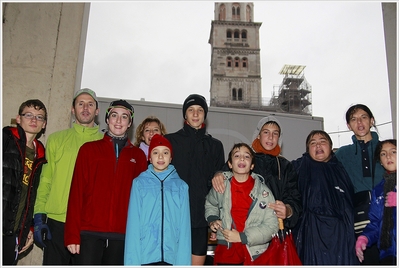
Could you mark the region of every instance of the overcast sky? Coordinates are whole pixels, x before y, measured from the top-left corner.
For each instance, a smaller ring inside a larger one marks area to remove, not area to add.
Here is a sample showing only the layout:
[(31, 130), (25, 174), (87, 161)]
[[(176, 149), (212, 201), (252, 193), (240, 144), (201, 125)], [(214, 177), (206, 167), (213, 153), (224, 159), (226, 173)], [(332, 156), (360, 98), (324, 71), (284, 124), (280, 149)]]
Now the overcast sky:
[[(254, 22), (261, 22), (260, 33), (262, 92), (263, 98), (271, 98), (274, 86), (281, 84), (283, 76), (278, 73), (285, 64), (300, 65), (306, 66), (304, 71), (306, 79), (312, 87), (312, 110), (314, 116), (323, 117), (325, 131), (331, 134), (335, 147), (351, 143), (352, 132), (348, 132), (344, 116), (346, 111), (353, 103), (364, 103), (373, 111), (381, 139), (393, 138), (392, 127), (391, 116), (382, 14), (381, 2), (342, 1), (338, 2), (316, 1), (254, 1)], [(82, 86), (94, 89), (99, 97), (131, 99), (182, 104), (185, 98), (193, 92), (206, 96), (209, 104), (211, 47), (208, 42), (210, 34), (211, 22), (214, 18), (214, 1), (124, 1), (122, 2), (91, 2), (82, 82)]]

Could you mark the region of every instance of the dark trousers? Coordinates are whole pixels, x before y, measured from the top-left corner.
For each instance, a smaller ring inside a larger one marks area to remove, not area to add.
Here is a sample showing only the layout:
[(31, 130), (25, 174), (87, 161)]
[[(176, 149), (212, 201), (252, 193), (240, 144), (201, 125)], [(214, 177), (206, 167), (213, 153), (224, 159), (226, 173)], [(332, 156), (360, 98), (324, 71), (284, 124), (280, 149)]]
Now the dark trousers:
[(72, 264), (73, 256), (65, 246), (64, 243), (64, 223), (48, 218), (47, 223), (50, 230), (52, 236), (52, 240), (45, 240), (44, 242), (46, 246), (43, 250), (44, 254), (43, 255), (43, 265), (68, 265)]
[(113, 240), (101, 238), (93, 235), (81, 234), (80, 254), (76, 254), (74, 257), (74, 264), (79, 265), (124, 265), (124, 240)]
[(3, 243), (2, 256), (3, 260), (2, 261), (3, 265), (16, 265), (17, 262), (16, 257), (16, 253), (15, 249), (16, 243), (16, 236), (12, 235), (11, 236), (7, 236), (3, 235)]

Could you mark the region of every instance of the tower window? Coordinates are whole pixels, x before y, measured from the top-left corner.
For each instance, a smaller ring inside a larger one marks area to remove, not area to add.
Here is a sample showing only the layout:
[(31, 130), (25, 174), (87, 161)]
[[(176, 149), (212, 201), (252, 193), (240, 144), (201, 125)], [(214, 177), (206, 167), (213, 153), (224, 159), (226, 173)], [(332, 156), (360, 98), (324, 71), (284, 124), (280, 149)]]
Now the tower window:
[(237, 41), (239, 40), (240, 36), (239, 30), (235, 30), (234, 33), (234, 40)]
[(226, 11), (225, 6), (223, 3), (221, 6), (220, 4), (219, 15), (219, 20), (223, 21), (226, 20)]
[(240, 7), (238, 3), (234, 3), (236, 4), (233, 4), (232, 11), (232, 15), (233, 19), (238, 20), (240, 19)]
[(232, 67), (232, 59), (233, 58), (229, 57), (227, 59), (227, 67)]
[(232, 91), (232, 100), (235, 101), (237, 100), (237, 92), (235, 88), (233, 88)]
[(226, 32), (227, 39), (231, 39), (232, 37), (232, 31), (231, 30), (227, 30), (227, 34)]
[(246, 39), (247, 39), (247, 33), (244, 29), (244, 31), (242, 31), (241, 36), (243, 40)]
[(244, 100), (243, 99), (242, 96), (242, 89), (240, 89), (242, 88), (238, 89), (238, 98), (236, 98), (240, 101)]
[(243, 68), (247, 68), (248, 66), (248, 59), (247, 58), (243, 58), (242, 62), (242, 66)]
[(234, 66), (238, 68), (239, 66), (240, 59), (237, 57), (234, 59)]
[(246, 18), (247, 22), (251, 22), (252, 21), (251, 14), (251, 8), (248, 4), (246, 7)]

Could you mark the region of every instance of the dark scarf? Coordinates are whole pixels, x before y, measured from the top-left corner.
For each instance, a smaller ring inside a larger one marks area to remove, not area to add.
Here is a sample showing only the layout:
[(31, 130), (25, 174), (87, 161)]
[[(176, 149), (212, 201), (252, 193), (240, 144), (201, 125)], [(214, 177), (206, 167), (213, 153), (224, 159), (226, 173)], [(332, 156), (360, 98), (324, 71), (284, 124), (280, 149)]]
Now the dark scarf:
[[(392, 207), (388, 207), (384, 206), (383, 217), (381, 234), (380, 241), (380, 248), (383, 249), (387, 249), (392, 245), (391, 236), (392, 230), (394, 226), (393, 215), (393, 210), (396, 208)], [(396, 172), (392, 173), (387, 173), (387, 171), (384, 175), (385, 182), (384, 185), (384, 197), (386, 197), (387, 193), (395, 190), (396, 182)]]
[(111, 137), (113, 142), (114, 147), (116, 156), (116, 158), (119, 158), (120, 153), (122, 149), (126, 144), (128, 139), (127, 133), (127, 131), (123, 137), (119, 137), (113, 136), (108, 130), (107, 135)]

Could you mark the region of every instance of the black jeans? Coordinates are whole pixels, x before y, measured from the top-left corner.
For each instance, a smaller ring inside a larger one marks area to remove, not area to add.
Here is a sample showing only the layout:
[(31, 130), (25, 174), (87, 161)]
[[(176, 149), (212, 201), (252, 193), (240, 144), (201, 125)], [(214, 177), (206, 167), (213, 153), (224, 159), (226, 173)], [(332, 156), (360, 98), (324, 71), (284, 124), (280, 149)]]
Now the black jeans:
[(43, 258), (43, 265), (72, 265), (73, 256), (65, 246), (64, 243), (64, 223), (48, 218), (47, 223), (48, 227), (49, 227), (52, 238), (51, 240), (45, 240), (44, 243), (47, 246), (42, 250), (44, 251)]
[(3, 235), (3, 249), (2, 259), (3, 257), (2, 264), (5, 265), (16, 265), (17, 262), (16, 257), (16, 253), (15, 249), (16, 243), (16, 237), (15, 235), (7, 236)]
[(112, 240), (98, 237), (94, 235), (86, 234), (81, 234), (80, 254), (75, 254), (74, 259), (74, 264), (79, 265), (124, 265), (124, 240)]

